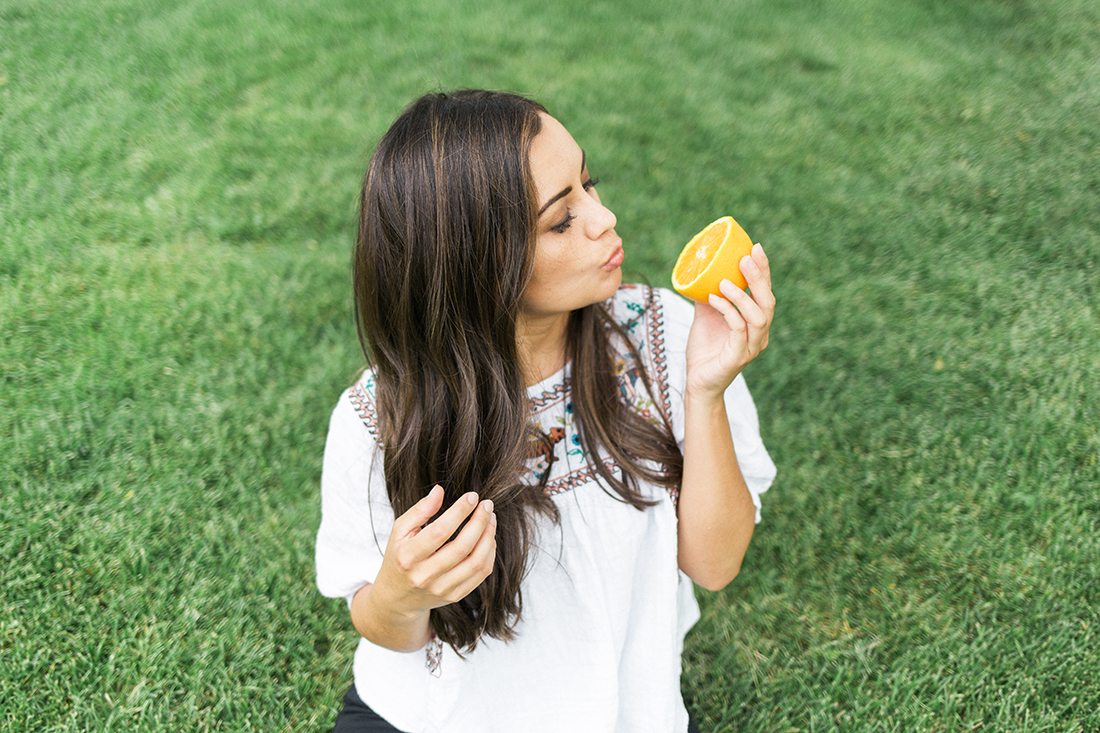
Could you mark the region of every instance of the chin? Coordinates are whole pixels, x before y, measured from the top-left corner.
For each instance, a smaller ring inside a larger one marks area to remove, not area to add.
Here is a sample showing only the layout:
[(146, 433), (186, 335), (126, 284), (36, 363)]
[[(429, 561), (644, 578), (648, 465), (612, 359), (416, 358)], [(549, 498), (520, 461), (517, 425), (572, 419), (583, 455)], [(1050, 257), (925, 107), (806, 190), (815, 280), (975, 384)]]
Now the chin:
[(606, 295), (602, 300), (607, 300), (613, 297), (619, 288), (622, 282), (622, 273), (621, 269), (616, 269), (608, 285)]

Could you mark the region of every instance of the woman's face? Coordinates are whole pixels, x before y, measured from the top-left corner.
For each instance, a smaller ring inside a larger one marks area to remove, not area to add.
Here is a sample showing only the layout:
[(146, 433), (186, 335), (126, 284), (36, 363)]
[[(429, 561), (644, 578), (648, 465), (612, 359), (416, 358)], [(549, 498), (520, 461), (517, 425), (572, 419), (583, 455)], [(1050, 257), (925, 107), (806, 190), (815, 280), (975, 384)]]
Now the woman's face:
[(530, 153), (530, 165), (537, 192), (539, 210), (535, 259), (531, 279), (522, 301), (522, 310), (529, 317), (557, 316), (612, 297), (621, 283), (622, 242), (615, 232), (616, 217), (602, 204), (586, 166), (584, 153), (569, 133), (558, 121), (546, 114), (541, 114), (542, 129), (532, 142)]

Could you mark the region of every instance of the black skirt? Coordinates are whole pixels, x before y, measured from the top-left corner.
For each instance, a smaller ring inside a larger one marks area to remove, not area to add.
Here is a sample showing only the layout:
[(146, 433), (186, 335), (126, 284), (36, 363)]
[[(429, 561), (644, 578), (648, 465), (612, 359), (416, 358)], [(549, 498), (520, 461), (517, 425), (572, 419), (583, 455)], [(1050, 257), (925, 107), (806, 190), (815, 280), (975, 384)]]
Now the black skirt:
[(338, 714), (335, 723), (333, 733), (402, 733), (390, 724), (364, 703), (358, 695), (353, 684), (344, 696), (343, 701), (343, 707)]
[[(391, 725), (364, 703), (358, 695), (353, 684), (344, 696), (343, 701), (343, 707), (337, 716), (333, 733), (402, 733), (398, 729)], [(695, 725), (689, 714), (688, 733), (699, 733), (699, 729)]]

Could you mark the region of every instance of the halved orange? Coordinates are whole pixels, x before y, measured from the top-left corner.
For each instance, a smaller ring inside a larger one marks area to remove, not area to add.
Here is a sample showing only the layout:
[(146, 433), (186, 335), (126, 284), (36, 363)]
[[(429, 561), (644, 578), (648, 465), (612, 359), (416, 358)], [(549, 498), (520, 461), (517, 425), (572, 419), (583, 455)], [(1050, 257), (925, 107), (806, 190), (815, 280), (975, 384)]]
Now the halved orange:
[(710, 294), (721, 295), (718, 285), (724, 279), (728, 279), (741, 289), (747, 288), (747, 283), (739, 268), (740, 259), (752, 251), (753, 242), (737, 222), (731, 216), (725, 216), (710, 224), (691, 239), (679, 256), (672, 273), (672, 284), (677, 291), (694, 301), (706, 303)]

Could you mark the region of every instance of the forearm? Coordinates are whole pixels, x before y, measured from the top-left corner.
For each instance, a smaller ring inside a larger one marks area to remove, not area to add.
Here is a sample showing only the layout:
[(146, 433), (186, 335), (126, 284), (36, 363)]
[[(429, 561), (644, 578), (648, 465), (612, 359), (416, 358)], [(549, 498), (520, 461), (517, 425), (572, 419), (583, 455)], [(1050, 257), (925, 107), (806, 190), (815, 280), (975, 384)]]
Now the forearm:
[(403, 615), (395, 612), (384, 603), (372, 595), (374, 584), (367, 584), (356, 593), (351, 604), (351, 616), (353, 624), (360, 635), (377, 645), (397, 652), (413, 652), (426, 645), (430, 638), (429, 610), (412, 615)]
[(700, 395), (686, 395), (685, 400), (685, 426), (683, 478), (678, 505), (678, 565), (695, 583), (711, 590), (721, 589), (738, 574), (755, 525), (755, 508), (738, 464), (722, 393)]

